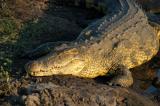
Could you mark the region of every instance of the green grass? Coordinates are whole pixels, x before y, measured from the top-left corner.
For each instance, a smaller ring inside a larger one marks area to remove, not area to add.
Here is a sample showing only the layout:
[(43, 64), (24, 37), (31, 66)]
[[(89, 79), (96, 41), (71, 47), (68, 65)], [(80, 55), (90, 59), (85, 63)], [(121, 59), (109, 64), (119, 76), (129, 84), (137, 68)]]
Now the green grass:
[(12, 69), (11, 70), (12, 60), (13, 55), (12, 48), (14, 46), (10, 46), (12, 45), (16, 42), (18, 35), (18, 30), (19, 28), (17, 23), (12, 16), (12, 12), (8, 7), (8, 0), (1, 0), (0, 3), (0, 95), (1, 97), (7, 93), (10, 89), (11, 86), (10, 82), (11, 78), (10, 73)]
[(38, 22), (38, 20), (31, 20), (27, 22), (23, 23), (19, 22), (19, 20), (17, 20), (11, 17), (4, 17), (0, 19), (0, 69), (0, 79), (8, 79), (9, 75), (9, 73), (13, 71), (11, 68), (15, 66), (12, 66), (14, 61), (14, 57), (19, 53), (19, 54), (24, 53), (21, 51), (27, 51), (29, 47), (29, 49), (31, 49), (33, 44), (37, 42), (34, 42), (35, 39), (40, 38), (41, 35), (48, 32), (49, 28), (48, 29), (48, 24), (45, 22)]
[(3, 66), (1, 66), (0, 69), (0, 86), (1, 84), (0, 89), (0, 94), (1, 98), (2, 96), (7, 94), (11, 89), (11, 82), (10, 84), (11, 79), (9, 78), (11, 78), (8, 72), (9, 71), (4, 70)]
[(23, 23), (19, 22), (19, 20), (17, 20), (11, 17), (4, 17), (0, 19), (0, 85), (1, 83), (0, 90), (0, 96), (5, 95), (11, 90), (11, 79), (13, 79), (11, 74), (17, 73), (18, 72), (23, 70), (13, 70), (13, 67), (17, 69), (18, 69), (14, 64), (15, 60), (14, 60), (18, 53), (22, 54), (21, 53), (21, 51), (27, 51), (27, 48), (32, 48), (33, 40), (36, 39), (42, 35), (46, 32), (48, 31), (47, 25), (48, 24), (44, 22), (40, 23), (38, 22), (37, 24), (37, 20), (30, 21)]
[(17, 40), (18, 36), (18, 29), (19, 29), (17, 24), (15, 20), (10, 18), (3, 18), (1, 19), (0, 20), (0, 43), (2, 44), (3, 43), (7, 43), (8, 42), (13, 43)]
[(9, 79), (9, 74), (11, 71), (12, 60), (13, 56), (13, 51), (14, 53), (13, 47), (15, 43), (18, 38), (18, 27), (15, 21), (16, 20), (14, 20), (10, 18), (3, 18), (5, 19), (1, 19), (0, 22), (0, 79), (4, 81), (6, 80), (7, 82)]

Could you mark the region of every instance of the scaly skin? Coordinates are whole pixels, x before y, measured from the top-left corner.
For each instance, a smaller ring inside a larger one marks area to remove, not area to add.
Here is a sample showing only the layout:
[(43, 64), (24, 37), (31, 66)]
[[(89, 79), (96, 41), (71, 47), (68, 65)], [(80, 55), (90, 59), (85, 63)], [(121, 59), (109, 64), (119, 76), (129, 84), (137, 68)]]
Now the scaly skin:
[[(103, 17), (95, 22), (91, 24), (81, 32), (78, 38), (74, 41), (69, 43), (64, 44), (61, 41), (57, 47), (52, 47), (53, 51), (47, 55), (36, 60), (31, 61), (26, 64), (25, 68), (28, 73), (33, 76), (48, 76), (57, 74), (66, 75), (70, 74), (79, 77), (94, 78), (98, 76), (106, 75), (108, 72), (116, 70), (117, 76), (110, 81), (114, 84), (118, 84), (125, 87), (129, 86), (133, 83), (133, 79), (129, 69), (142, 64), (147, 61), (151, 59), (157, 52), (159, 48), (159, 41), (158, 37), (154, 31), (154, 30), (148, 23), (147, 18), (141, 9), (131, 0), (116, 0), (112, 2), (116, 5), (115, 11), (110, 14)], [(102, 9), (107, 13), (106, 8), (108, 5), (108, 0), (101, 0), (100, 4), (104, 3), (105, 8)], [(79, 1), (74, 4), (79, 5)]]
[(156, 14), (160, 14), (160, 4), (159, 0), (136, 0), (141, 6), (142, 4), (142, 8), (147, 12), (147, 16), (150, 24), (151, 25), (154, 27), (156, 32), (160, 39), (160, 15), (156, 15)]
[(160, 40), (160, 4), (159, 0), (134, 0), (137, 2), (142, 6), (143, 10), (145, 10), (146, 13), (148, 18), (149, 23), (153, 28), (154, 26), (155, 31), (159, 38)]

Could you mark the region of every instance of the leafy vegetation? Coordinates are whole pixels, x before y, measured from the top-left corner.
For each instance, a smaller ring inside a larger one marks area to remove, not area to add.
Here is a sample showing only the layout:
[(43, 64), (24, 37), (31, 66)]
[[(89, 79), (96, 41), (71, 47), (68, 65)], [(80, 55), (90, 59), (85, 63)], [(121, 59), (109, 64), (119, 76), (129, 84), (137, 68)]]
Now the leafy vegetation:
[(1, 34), (0, 39), (0, 43), (2, 44), (3, 43), (7, 43), (8, 42), (12, 43), (16, 41), (18, 37), (18, 25), (15, 20), (14, 20), (10, 18), (2, 18), (0, 21), (0, 36)]
[[(11, 79), (10, 72), (15, 73), (18, 71), (17, 70), (13, 70), (14, 65), (13, 67), (15, 56), (17, 56), (17, 53), (21, 53), (21, 50), (27, 50), (27, 47), (31, 47), (33, 43), (28, 43), (30, 42), (34, 39), (35, 39), (44, 33), (48, 31), (47, 27), (47, 23), (43, 22), (42, 23), (38, 23), (38, 20), (36, 20), (35, 16), (33, 21), (32, 16), (27, 16), (31, 18), (27, 18), (30, 20), (26, 20), (18, 19), (17, 17), (19, 13), (16, 13), (16, 11), (12, 5), (12, 1), (6, 0), (1, 0), (0, 3), (0, 81), (3, 81), (1, 80), (8, 82), (9, 79)], [(27, 14), (25, 12), (25, 8), (23, 9), (22, 7), (27, 4), (26, 1), (22, 2), (18, 0), (16, 0), (16, 3), (20, 5), (22, 5), (20, 9), (18, 10), (24, 10), (21, 13)], [(28, 11), (28, 6), (26, 11)], [(30, 9), (29, 13), (31, 11)], [(16, 72), (12, 72), (15, 71), (16, 71)]]

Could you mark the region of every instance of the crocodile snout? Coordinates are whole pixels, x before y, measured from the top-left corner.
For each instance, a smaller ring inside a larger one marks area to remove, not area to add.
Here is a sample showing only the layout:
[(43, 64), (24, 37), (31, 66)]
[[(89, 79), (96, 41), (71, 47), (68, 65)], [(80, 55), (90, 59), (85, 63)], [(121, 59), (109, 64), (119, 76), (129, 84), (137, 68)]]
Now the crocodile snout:
[(40, 64), (36, 61), (32, 61), (28, 62), (25, 66), (25, 70), (31, 75), (35, 76), (36, 74), (36, 73), (40, 72), (41, 66), (40, 68)]

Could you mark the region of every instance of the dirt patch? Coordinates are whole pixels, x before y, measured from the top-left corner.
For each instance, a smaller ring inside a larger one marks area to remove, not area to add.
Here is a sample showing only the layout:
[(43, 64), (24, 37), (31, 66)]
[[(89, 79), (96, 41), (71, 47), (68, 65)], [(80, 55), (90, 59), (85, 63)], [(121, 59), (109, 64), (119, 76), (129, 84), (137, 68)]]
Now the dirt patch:
[(99, 106), (104, 105), (104, 106), (113, 105), (117, 105), (121, 106), (123, 105), (144, 106), (153, 106), (157, 105), (147, 98), (143, 96), (138, 94), (130, 89), (123, 88), (119, 87), (114, 87), (108, 86), (104, 84), (100, 84), (96, 83), (93, 79), (86, 79), (78, 78), (70, 76), (52, 76), (54, 77), (42, 78), (31, 78), (24, 80), (20, 82), (11, 82), (14, 87), (19, 89), (13, 89), (12, 87), (12, 92), (10, 92), (10, 95), (6, 96), (2, 99), (4, 99), (3, 106), (4, 104), (13, 105), (20, 105), (33, 106), (42, 105), (46, 106), (61, 105), (66, 106), (64, 105), (71, 106), (84, 105), (86, 106), (95, 105)]

